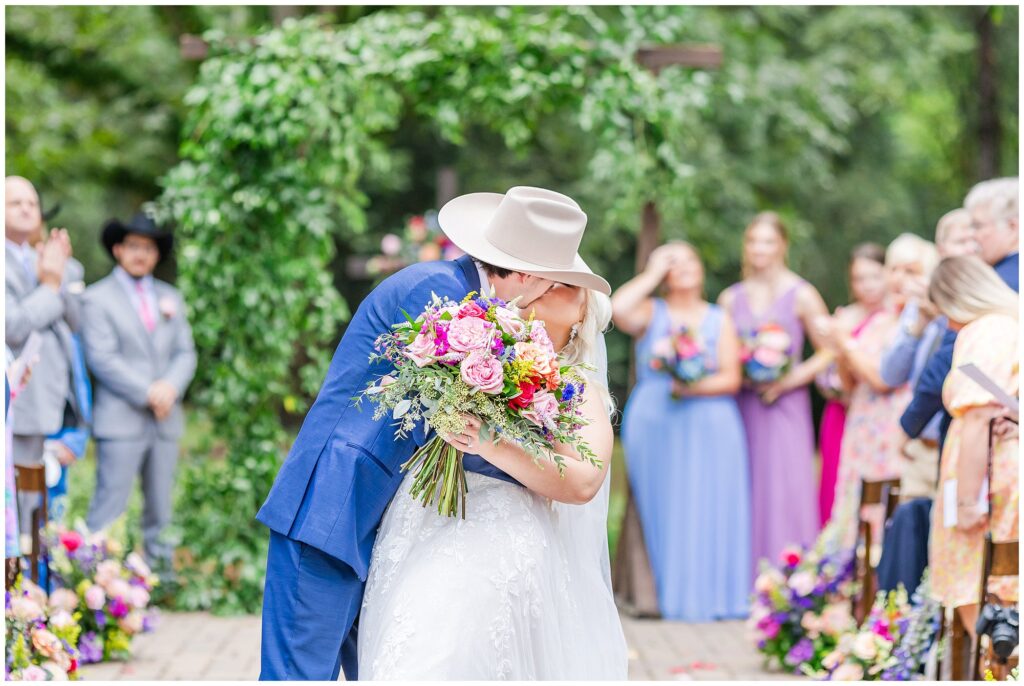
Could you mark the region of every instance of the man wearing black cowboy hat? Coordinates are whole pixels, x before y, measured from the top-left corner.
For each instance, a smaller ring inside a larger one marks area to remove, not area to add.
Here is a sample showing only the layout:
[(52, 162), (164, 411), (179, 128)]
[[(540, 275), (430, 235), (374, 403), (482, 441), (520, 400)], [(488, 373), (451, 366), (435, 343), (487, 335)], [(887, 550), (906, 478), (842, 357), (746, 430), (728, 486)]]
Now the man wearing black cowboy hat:
[(143, 529), (146, 556), (153, 563), (166, 562), (172, 552), (159, 538), (171, 517), (173, 480), (183, 426), (181, 400), (195, 373), (196, 359), (191, 329), (186, 318), (183, 300), (175, 287), (151, 277), (156, 265), (170, 255), (174, 238), (142, 212), (126, 224), (114, 218), (103, 227), (102, 242), (117, 263), (111, 274), (88, 288), (84, 296), (83, 331), (87, 362), (95, 378), (93, 425), (98, 465), (96, 488), (87, 518), (90, 530), (104, 529), (124, 512), (136, 474), (141, 474), (144, 498)]

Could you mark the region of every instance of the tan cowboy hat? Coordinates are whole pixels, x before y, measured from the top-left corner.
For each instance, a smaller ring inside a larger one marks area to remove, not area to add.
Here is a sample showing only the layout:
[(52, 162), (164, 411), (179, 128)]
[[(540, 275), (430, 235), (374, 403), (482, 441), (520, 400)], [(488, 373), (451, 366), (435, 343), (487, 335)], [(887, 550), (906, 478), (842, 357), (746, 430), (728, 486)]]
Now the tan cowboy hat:
[(586, 226), (587, 217), (576, 202), (562, 194), (542, 188), (520, 186), (511, 188), (505, 194), (481, 192), (459, 196), (444, 205), (437, 216), (440, 227), (455, 245), (470, 256), (497, 267), (530, 274), (554, 281), (590, 289), (609, 295), (612, 290), (605, 279), (593, 273), (577, 252)]

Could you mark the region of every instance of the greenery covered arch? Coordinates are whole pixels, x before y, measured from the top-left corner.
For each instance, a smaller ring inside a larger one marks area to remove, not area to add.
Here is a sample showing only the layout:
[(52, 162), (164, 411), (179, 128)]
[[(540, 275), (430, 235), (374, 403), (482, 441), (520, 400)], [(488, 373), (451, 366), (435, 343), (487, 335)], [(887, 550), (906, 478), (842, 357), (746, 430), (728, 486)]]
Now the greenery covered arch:
[[(529, 147), (544, 116), (572, 117), (594, 151), (587, 170), (593, 187), (604, 189), (604, 224), (588, 234), (609, 238), (635, 230), (643, 203), (654, 198), (667, 218), (695, 226), (691, 239), (713, 239), (718, 213), (734, 223), (756, 207), (759, 180), (733, 163), (711, 165), (699, 175), (690, 160), (725, 160), (770, 138), (787, 156), (779, 168), (794, 178), (825, 178), (826, 159), (846, 145), (842, 133), (854, 117), (847, 84), (825, 74), (777, 75), (773, 91), (756, 86), (766, 74), (740, 68), (720, 80), (692, 70), (668, 69), (656, 76), (636, 64), (634, 55), (641, 42), (666, 42), (694, 36), (685, 10), (655, 7), (618, 9), (622, 16), (612, 23), (590, 8), (442, 10), (430, 16), (417, 12), (379, 12), (337, 31), (312, 19), (291, 21), (251, 42), (233, 44), (211, 34), (211, 52), (185, 102), (190, 108), (180, 150), (182, 160), (164, 179), (158, 211), (178, 225), (179, 282), (189, 305), (200, 361), (191, 397), (208, 415), (216, 442), (210, 458), (185, 465), (177, 510), (181, 534), (179, 607), (256, 611), (261, 599), (267, 532), (253, 520), (289, 447), (281, 412), (301, 414), (319, 387), (348, 308), (330, 278), (336, 240), (367, 232), (365, 180), (394, 173), (396, 160), (386, 141), (410, 112), (433, 125), (445, 140), (460, 146), (469, 127), (486, 127), (512, 148)], [(601, 249), (601, 240), (591, 239), (587, 249)]]

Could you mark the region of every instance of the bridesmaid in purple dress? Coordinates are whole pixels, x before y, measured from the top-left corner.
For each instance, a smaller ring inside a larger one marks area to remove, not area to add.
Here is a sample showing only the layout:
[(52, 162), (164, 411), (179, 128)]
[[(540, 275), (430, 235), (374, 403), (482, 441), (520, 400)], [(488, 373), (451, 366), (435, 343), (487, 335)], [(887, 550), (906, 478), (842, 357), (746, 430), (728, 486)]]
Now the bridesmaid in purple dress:
[(801, 361), (806, 331), (817, 349), (821, 347), (817, 323), (830, 316), (826, 305), (815, 288), (786, 267), (787, 231), (776, 213), (765, 212), (757, 215), (746, 229), (743, 248), (743, 280), (723, 291), (718, 301), (731, 315), (741, 335), (748, 336), (764, 324), (775, 324), (785, 329), (791, 340), (788, 354), (792, 364), (782, 378), (768, 384), (755, 384), (746, 380), (738, 398), (747, 437), (750, 466), (752, 529), (752, 559), (756, 568), (763, 557), (775, 565), (784, 548), (790, 545), (805, 545), (813, 543), (819, 528), (819, 519), (814, 461), (814, 431), (808, 384), (827, 367), (829, 356), (823, 352)]

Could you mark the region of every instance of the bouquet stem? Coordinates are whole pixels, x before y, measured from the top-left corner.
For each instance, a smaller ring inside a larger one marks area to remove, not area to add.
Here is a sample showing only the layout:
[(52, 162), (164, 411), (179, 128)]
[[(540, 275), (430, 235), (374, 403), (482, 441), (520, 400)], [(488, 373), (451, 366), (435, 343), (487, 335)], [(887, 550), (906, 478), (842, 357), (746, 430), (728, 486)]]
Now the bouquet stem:
[(461, 518), (466, 519), (466, 496), (468, 488), (462, 461), (463, 453), (436, 436), (414, 453), (411, 458), (400, 467), (402, 472), (415, 470), (410, 495), (425, 507), (437, 498), (438, 515), (451, 517), (455, 516), (461, 511)]

